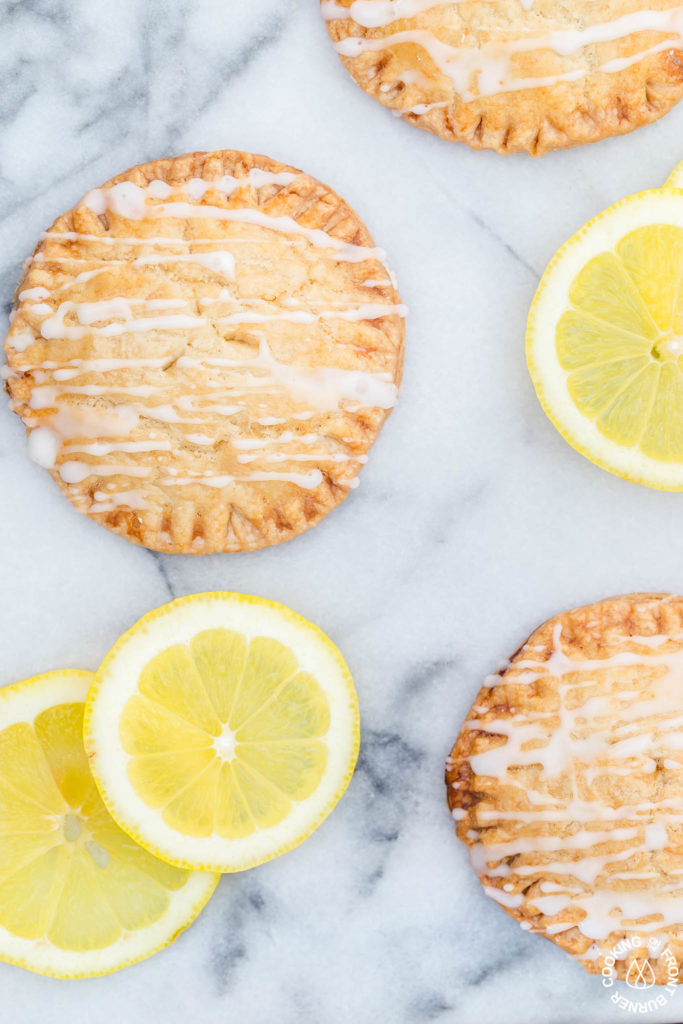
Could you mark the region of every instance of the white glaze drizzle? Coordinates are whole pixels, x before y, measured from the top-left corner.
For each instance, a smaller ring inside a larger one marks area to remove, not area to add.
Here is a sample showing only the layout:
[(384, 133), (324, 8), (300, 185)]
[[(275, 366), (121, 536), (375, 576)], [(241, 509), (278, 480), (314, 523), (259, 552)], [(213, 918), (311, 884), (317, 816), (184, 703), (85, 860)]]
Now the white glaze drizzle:
[[(67, 441), (70, 436), (123, 436), (140, 423), (202, 424), (207, 413), (217, 413), (228, 421), (246, 408), (240, 394), (287, 395), (309, 407), (291, 411), (289, 418), (304, 420), (335, 409), (392, 408), (398, 394), (390, 374), (325, 367), (311, 368), (282, 363), (273, 356), (264, 340), (251, 358), (229, 359), (178, 356), (182, 350), (157, 358), (118, 355), (25, 362), (12, 375), (31, 372), (35, 382), (28, 407), (41, 415), (37, 423), (27, 413), (30, 455), (43, 466), (55, 470), (67, 484), (79, 485), (90, 477), (150, 477), (162, 452), (171, 450), (170, 442), (161, 440)], [(306, 228), (290, 217), (272, 217), (249, 207), (234, 209), (176, 201), (178, 190), (197, 202), (213, 189), (227, 196), (246, 183), (255, 187), (291, 184), (297, 175), (251, 171), (247, 179), (225, 177), (217, 181), (194, 179), (178, 187), (154, 180), (145, 188), (126, 182), (88, 193), (83, 202), (96, 216), (108, 212), (127, 219), (198, 218), (254, 225), (257, 229), (298, 236), (341, 262), (385, 261), (382, 250), (346, 243), (320, 230)], [(186, 299), (117, 297), (89, 302), (66, 299), (53, 308), (47, 288), (26, 289), (20, 297), (25, 313), (40, 323), (8, 339), (16, 352), (23, 352), (36, 341), (55, 343), (92, 338), (113, 339), (152, 331), (180, 333), (183, 338), (210, 325), (206, 317), (190, 315)], [(217, 238), (125, 237), (49, 230), (43, 239), (149, 248), (153, 251), (128, 260), (114, 259), (80, 272), (58, 290), (86, 284), (115, 266), (153, 267), (167, 263), (196, 263), (227, 280), (235, 279), (234, 242), (264, 241), (262, 236)], [(390, 315), (405, 316), (405, 308), (397, 303), (330, 304), (336, 308), (305, 308), (295, 299), (286, 300), (287, 308), (275, 308), (259, 299), (258, 305), (272, 312), (244, 312), (244, 303), (224, 289), (220, 294), (198, 299), (201, 307), (238, 302), (237, 309), (216, 321), (221, 325), (274, 321), (311, 324), (324, 319), (373, 320)], [(202, 389), (213, 389), (210, 398), (228, 398), (229, 404), (204, 401), (210, 394), (171, 394), (171, 401), (155, 401), (167, 389), (151, 383), (71, 383), (86, 374), (162, 369), (177, 361), (179, 368), (194, 370), (209, 366), (220, 370), (220, 379), (202, 380)], [(242, 475), (220, 473), (183, 476), (172, 470), (162, 485), (226, 487), (242, 482), (288, 482), (310, 490), (323, 482), (321, 470), (291, 471), (256, 470)], [(365, 463), (366, 456), (314, 447), (323, 440), (315, 433), (302, 443), (314, 446), (312, 451), (277, 451), (278, 436), (265, 438), (262, 452), (236, 455), (236, 463), (316, 462), (333, 465), (344, 462)], [(144, 508), (144, 490), (118, 490), (113, 482), (93, 498), (93, 509), (103, 511), (126, 506), (124, 495), (131, 495), (130, 508)], [(232, 439), (229, 434), (209, 435), (190, 430), (183, 435), (190, 444), (205, 446)], [(145, 463), (102, 462), (102, 458), (113, 453), (149, 453), (153, 461)], [(124, 401), (128, 417), (119, 415), (121, 408), (73, 405), (79, 398)], [(220, 245), (207, 251), (158, 254), (156, 246), (187, 247)], [(51, 256), (50, 260), (61, 264), (98, 262), (98, 257)], [(262, 416), (256, 421), (265, 426), (286, 421), (280, 417)], [(96, 462), (60, 458), (74, 453), (92, 457)], [(394, 282), (374, 278), (374, 287), (389, 287)], [(356, 479), (337, 481), (344, 487), (356, 487)], [(33, 259), (40, 264), (43, 253)]]
[(218, 322), (222, 324), (254, 323), (278, 320), (296, 323), (311, 324), (319, 320), (339, 319), (351, 322), (357, 322), (365, 319), (374, 320), (385, 316), (396, 315), (402, 317), (407, 316), (407, 310), (404, 305), (397, 303), (382, 304), (378, 303), (367, 303), (351, 308), (313, 311), (307, 310), (279, 310), (273, 314), (261, 314), (256, 312), (234, 313), (220, 318)]
[(194, 484), (199, 484), (220, 489), (237, 484), (253, 482), (278, 482), (293, 483), (304, 489), (315, 489), (322, 483), (323, 477), (320, 470), (316, 469), (306, 473), (286, 472), (288, 473), (264, 472), (242, 475), (238, 477), (226, 474), (206, 475), (191, 477), (172, 477), (161, 481), (164, 486), (186, 486)]
[(110, 512), (122, 507), (133, 510), (143, 510), (148, 506), (143, 492), (137, 488), (114, 492), (97, 491), (94, 493), (92, 510), (101, 513)]
[(321, 9), (325, 21), (348, 18), (365, 28), (374, 28), (383, 27), (393, 22), (442, 6), (451, 6), (460, 0), (355, 0), (348, 6), (344, 6), (335, 0), (322, 0)]
[(253, 388), (260, 390), (277, 388), (288, 392), (296, 399), (303, 400), (318, 412), (328, 412), (339, 408), (343, 401), (353, 402), (356, 408), (370, 408), (391, 409), (396, 403), (399, 395), (389, 373), (374, 373), (330, 367), (309, 368), (282, 363), (274, 357), (266, 342), (262, 340), (257, 354), (247, 361), (210, 357), (199, 359), (182, 356), (177, 361), (179, 367), (195, 367), (199, 365), (207, 365), (225, 368), (236, 368), (247, 372), (250, 376), (242, 382), (242, 390), (247, 391)]
[(203, 253), (175, 254), (163, 256), (159, 255), (142, 256), (133, 261), (133, 265), (142, 266), (152, 266), (176, 263), (184, 263), (193, 264), (205, 267), (230, 279), (234, 279), (235, 269), (235, 257), (233, 253), (227, 250), (218, 249)]
[(19, 302), (24, 302), (30, 300), (39, 301), (43, 299), (49, 298), (50, 294), (48, 290), (43, 287), (33, 287), (35, 288), (25, 289), (20, 292), (17, 297)]
[[(116, 185), (89, 193), (84, 198), (83, 203), (98, 214), (108, 210), (129, 220), (154, 219), (158, 218), (203, 219), (250, 224), (279, 233), (301, 236), (317, 248), (333, 251), (336, 259), (353, 263), (373, 259), (383, 262), (387, 256), (382, 250), (345, 242), (320, 229), (308, 228), (289, 216), (272, 216), (252, 207), (228, 208), (209, 205), (197, 205), (185, 202), (150, 203), (149, 199), (153, 197), (148, 188), (135, 185), (131, 182), (123, 182)], [(78, 237), (78, 233), (70, 232), (64, 234)]]
[(427, 28), (406, 29), (381, 38), (350, 36), (335, 43), (335, 48), (340, 55), (353, 58), (367, 52), (376, 52), (403, 44), (415, 44), (424, 49), (439, 70), (450, 79), (456, 92), (466, 101), (503, 92), (529, 89), (580, 79), (589, 72), (588, 66), (574, 67), (552, 75), (535, 77), (518, 77), (513, 70), (513, 57), (518, 54), (549, 49), (563, 57), (570, 57), (587, 46), (614, 41), (644, 32), (659, 32), (667, 35), (667, 39), (634, 54), (606, 61), (593, 70), (611, 73), (617, 72), (652, 53), (683, 47), (683, 7), (677, 6), (666, 10), (644, 9), (628, 13), (609, 21), (586, 25), (580, 28), (555, 29), (544, 33), (525, 35), (516, 39), (491, 39), (477, 46), (458, 47), (440, 40)]
[(128, 180), (106, 188), (94, 189), (87, 193), (83, 201), (96, 215), (102, 215), (108, 210), (130, 219), (143, 219), (146, 215), (146, 197), (166, 199), (178, 190), (197, 202), (209, 191), (217, 191), (228, 197), (240, 188), (252, 186), (258, 188), (275, 185), (284, 186), (292, 184), (299, 175), (289, 172), (269, 172), (253, 167), (245, 176), (238, 178), (227, 174), (216, 179), (193, 178), (174, 186), (162, 180), (153, 180), (145, 186), (139, 186)]

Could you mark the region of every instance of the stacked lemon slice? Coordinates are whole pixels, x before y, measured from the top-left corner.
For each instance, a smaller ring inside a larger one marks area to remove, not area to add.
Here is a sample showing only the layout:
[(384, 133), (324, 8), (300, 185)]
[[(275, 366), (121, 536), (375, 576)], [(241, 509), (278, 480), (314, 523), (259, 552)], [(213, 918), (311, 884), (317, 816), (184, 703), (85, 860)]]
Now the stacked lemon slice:
[(151, 856), (118, 827), (105, 808), (90, 772), (82, 738), (83, 707), (92, 676), (89, 672), (53, 672), (0, 690), (0, 957), (49, 975), (76, 977), (105, 973), (147, 956), (169, 943), (176, 934), (190, 923), (211, 895), (219, 876), (174, 868)]
[(315, 627), (283, 606), (242, 595), (208, 594), (181, 599), (146, 616), (117, 643), (96, 675), (79, 671), (54, 672), (0, 690), (0, 958), (55, 977), (80, 977), (102, 974), (136, 962), (168, 944), (193, 919), (208, 900), (221, 872), (251, 867), (298, 845), (317, 827), (338, 800), (351, 777), (359, 748), (358, 702), (349, 672), (337, 648)]
[(304, 840), (332, 809), (349, 782), (358, 753), (358, 705), (350, 674), (338, 650), (316, 627), (278, 604), (240, 595), (211, 594), (182, 599), (146, 616), (116, 644), (98, 671), (87, 700), (84, 735), (93, 773), (109, 811), (128, 833), (154, 854), (180, 866), (220, 872), (247, 869), (294, 847)]
[(679, 165), (662, 189), (640, 193), (619, 202), (592, 220), (561, 248), (545, 271), (530, 311), (527, 333), (527, 357), (532, 378), (544, 410), (568, 442), (598, 465), (631, 480), (662, 489), (683, 490), (683, 187), (683, 165)]

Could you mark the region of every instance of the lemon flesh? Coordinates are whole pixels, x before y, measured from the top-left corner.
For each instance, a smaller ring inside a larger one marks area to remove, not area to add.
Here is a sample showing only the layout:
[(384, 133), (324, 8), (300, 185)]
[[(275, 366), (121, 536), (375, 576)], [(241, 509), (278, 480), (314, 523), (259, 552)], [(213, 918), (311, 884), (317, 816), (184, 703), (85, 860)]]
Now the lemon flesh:
[(101, 799), (90, 772), (82, 737), (84, 702), (92, 674), (77, 671), (51, 673), (0, 690), (0, 957), (38, 972), (60, 977), (79, 977), (107, 973), (150, 955), (166, 944), (195, 917), (212, 892), (217, 878), (172, 867), (149, 854), (116, 825)]
[(560, 250), (545, 273), (531, 309), (527, 337), (527, 352), (530, 371), (543, 407), (568, 442), (599, 465), (629, 479), (659, 488), (683, 489), (683, 192), (674, 189), (632, 196), (601, 214)]
[(332, 643), (316, 628), (280, 605), (242, 595), (212, 594), (180, 599), (148, 615), (117, 643), (97, 675), (88, 704), (85, 736), (95, 775), (112, 814), (141, 844), (173, 864), (231, 872), (268, 860), (302, 841), (329, 813), (351, 777), (358, 751), (358, 712), (355, 691), (344, 661)]

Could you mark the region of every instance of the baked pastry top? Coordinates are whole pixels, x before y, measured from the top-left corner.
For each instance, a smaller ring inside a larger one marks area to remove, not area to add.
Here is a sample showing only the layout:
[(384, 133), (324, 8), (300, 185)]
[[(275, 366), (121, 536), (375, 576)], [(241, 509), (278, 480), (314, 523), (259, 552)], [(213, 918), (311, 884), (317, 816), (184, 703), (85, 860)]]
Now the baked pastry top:
[(133, 168), (92, 191), (44, 233), (24, 272), (6, 342), (7, 380), (12, 406), (26, 423), (31, 457), (47, 468), (77, 509), (128, 539), (160, 551), (200, 553), (254, 549), (288, 539), (316, 523), (347, 496), (386, 417), (396, 401), (402, 365), (405, 312), (382, 254), (353, 210), (329, 188), (305, 174), (261, 156), (227, 151), (156, 161)]
[(409, 121), (444, 138), (503, 152), (527, 151), (535, 155), (628, 132), (663, 115), (683, 94), (683, 7), (672, 0), (629, 0), (320, 0), (329, 33), (345, 66), (364, 90)]
[(540, 627), (497, 675), (489, 677), (476, 699), (446, 765), (448, 803), (485, 891), (527, 930), (547, 937), (574, 956), (593, 974), (610, 967), (616, 977), (626, 978), (634, 960), (647, 954), (658, 984), (670, 982), (669, 961), (683, 959), (683, 597), (638, 594), (615, 598), (559, 615)]

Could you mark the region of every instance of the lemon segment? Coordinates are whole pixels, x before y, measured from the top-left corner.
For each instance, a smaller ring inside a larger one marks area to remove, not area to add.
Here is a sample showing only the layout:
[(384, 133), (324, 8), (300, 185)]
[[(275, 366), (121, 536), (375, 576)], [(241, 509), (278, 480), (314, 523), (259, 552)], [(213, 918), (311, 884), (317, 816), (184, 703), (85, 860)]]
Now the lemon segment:
[(683, 191), (673, 188), (642, 193), (619, 202), (591, 221), (559, 250), (544, 274), (531, 307), (527, 329), (527, 361), (537, 394), (547, 415), (568, 442), (595, 463), (622, 477), (656, 488), (683, 490)]
[(42, 974), (58, 977), (89, 977), (110, 972), (147, 957), (167, 944), (192, 921), (212, 893), (218, 876), (174, 868), (149, 854), (120, 829), (106, 809), (90, 772), (82, 735), (84, 703), (93, 674), (79, 671), (53, 672), (0, 690), (0, 958)]
[(172, 864), (201, 870), (234, 871), (252, 867), (298, 845), (322, 822), (341, 796), (353, 773), (359, 746), (358, 702), (349, 671), (339, 651), (319, 629), (280, 604), (238, 594), (214, 593), (181, 598), (147, 615), (117, 642), (97, 673), (87, 701), (84, 736), (92, 771), (110, 813), (143, 847)]

